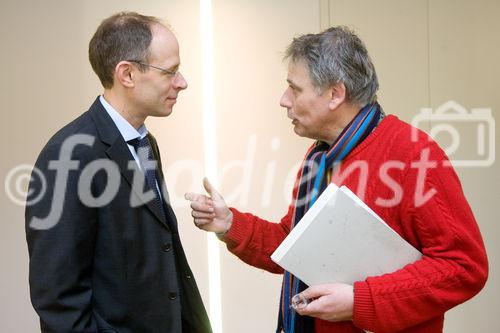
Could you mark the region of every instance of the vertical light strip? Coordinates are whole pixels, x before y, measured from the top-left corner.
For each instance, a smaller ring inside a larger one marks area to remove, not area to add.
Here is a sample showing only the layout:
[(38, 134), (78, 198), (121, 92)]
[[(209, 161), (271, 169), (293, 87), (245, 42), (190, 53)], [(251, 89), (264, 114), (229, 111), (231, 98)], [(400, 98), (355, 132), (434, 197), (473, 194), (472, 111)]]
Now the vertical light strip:
[[(202, 53), (202, 81), (203, 129), (205, 169), (206, 175), (213, 185), (218, 188), (216, 138), (216, 123), (215, 106), (213, 44), (213, 25), (212, 4), (211, 0), (200, 0), (200, 20)], [(211, 323), (214, 333), (222, 333), (221, 294), (220, 259), (219, 242), (213, 233), (208, 233), (207, 239), (208, 247), (209, 300), (209, 310)]]

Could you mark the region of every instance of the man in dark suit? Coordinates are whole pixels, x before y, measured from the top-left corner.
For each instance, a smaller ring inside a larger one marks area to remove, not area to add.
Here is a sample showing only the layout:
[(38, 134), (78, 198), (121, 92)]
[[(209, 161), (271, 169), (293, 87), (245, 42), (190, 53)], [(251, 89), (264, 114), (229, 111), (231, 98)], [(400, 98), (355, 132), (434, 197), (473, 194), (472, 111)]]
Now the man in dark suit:
[(166, 332), (212, 332), (195, 280), (186, 259), (179, 237), (176, 218), (169, 203), (156, 142), (143, 123), (148, 116), (169, 116), (179, 92), (188, 86), (179, 69), (179, 45), (173, 33), (156, 18), (128, 12), (114, 15), (103, 21), (95, 33), (89, 45), (89, 60), (104, 87), (104, 94), (98, 97), (89, 110), (56, 133), (40, 153), (34, 172), (43, 178), (33, 177), (30, 183), (30, 195), (45, 189), (44, 195), (37, 198), (28, 197), (26, 212), (26, 231), (30, 260), (30, 288), (32, 303), (40, 318), (41, 332), (114, 332), (129, 333)]

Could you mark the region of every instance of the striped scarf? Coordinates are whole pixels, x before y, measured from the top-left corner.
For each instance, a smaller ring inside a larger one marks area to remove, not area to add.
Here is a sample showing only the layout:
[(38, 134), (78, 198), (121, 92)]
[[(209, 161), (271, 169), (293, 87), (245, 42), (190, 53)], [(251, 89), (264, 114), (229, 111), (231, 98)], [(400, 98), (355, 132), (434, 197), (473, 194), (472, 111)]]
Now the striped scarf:
[[(380, 105), (376, 102), (364, 107), (343, 130), (334, 143), (330, 147), (327, 143), (318, 141), (310, 148), (302, 165), (295, 202), (293, 218), (291, 227), (292, 229), (314, 203), (319, 195), (324, 191), (330, 181), (330, 176), (336, 166), (361, 142), (369, 135), (378, 124), (383, 115)], [(285, 271), (282, 287), (277, 332), (296, 333), (314, 332), (314, 318), (307, 316), (300, 316), (290, 308), (290, 301), (293, 296), (307, 288), (305, 284), (289, 272)]]

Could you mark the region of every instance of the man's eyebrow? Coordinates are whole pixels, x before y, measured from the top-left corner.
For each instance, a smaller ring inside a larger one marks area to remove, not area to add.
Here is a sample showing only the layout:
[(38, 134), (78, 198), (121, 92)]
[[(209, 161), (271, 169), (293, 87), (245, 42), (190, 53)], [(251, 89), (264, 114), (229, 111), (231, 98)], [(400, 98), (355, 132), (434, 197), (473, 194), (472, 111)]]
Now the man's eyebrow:
[(176, 63), (178, 64), (175, 64), (169, 67), (168, 69), (174, 71), (175, 71), (179, 68), (181, 64), (180, 63)]
[(294, 88), (299, 89), (301, 88), (290, 79), (288, 77), (286, 81)]

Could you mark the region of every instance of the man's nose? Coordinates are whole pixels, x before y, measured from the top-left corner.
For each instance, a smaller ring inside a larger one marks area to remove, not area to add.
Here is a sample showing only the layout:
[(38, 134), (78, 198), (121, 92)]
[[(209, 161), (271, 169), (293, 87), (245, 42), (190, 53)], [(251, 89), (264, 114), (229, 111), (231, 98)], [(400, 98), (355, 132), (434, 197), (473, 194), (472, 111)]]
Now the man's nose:
[(283, 94), (280, 100), (280, 106), (284, 107), (285, 108), (290, 108), (291, 106), (291, 101), (289, 97), (289, 88), (287, 88)]
[(183, 75), (179, 72), (175, 79), (174, 84), (175, 82), (175, 87), (180, 90), (183, 90), (187, 88), (188, 86), (188, 84)]

